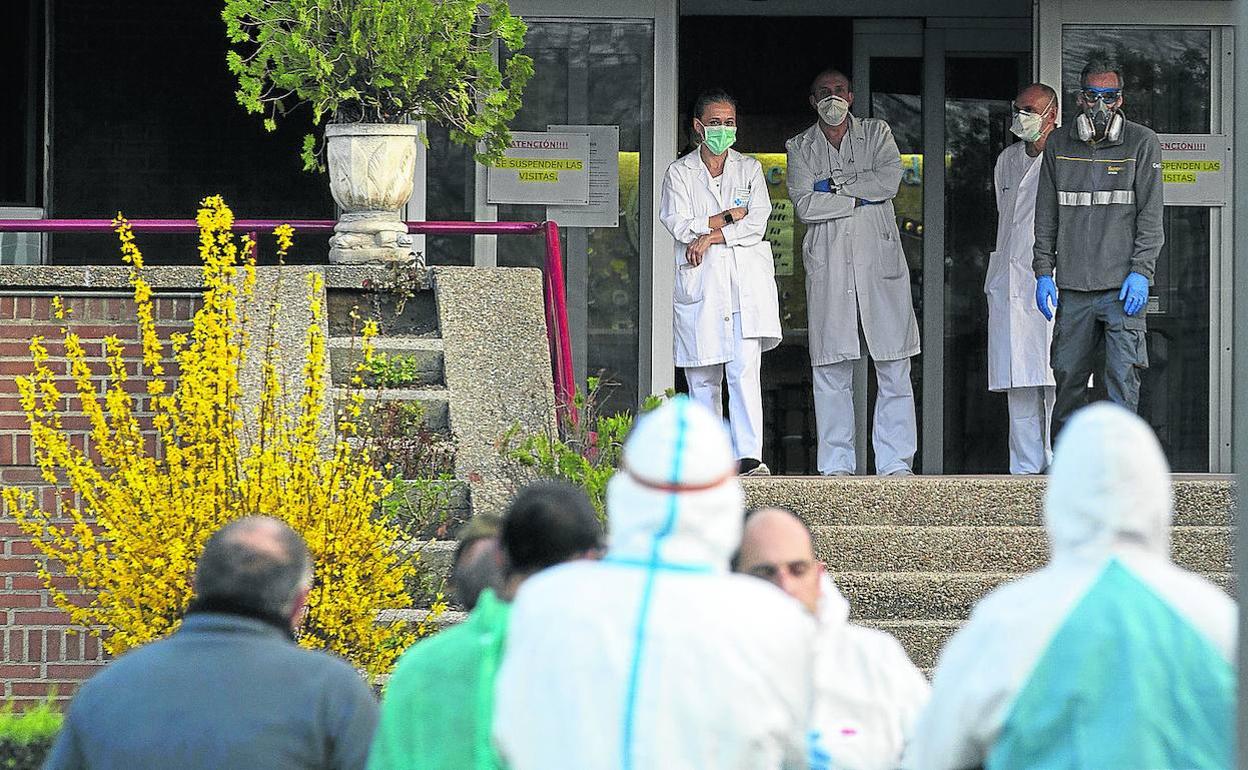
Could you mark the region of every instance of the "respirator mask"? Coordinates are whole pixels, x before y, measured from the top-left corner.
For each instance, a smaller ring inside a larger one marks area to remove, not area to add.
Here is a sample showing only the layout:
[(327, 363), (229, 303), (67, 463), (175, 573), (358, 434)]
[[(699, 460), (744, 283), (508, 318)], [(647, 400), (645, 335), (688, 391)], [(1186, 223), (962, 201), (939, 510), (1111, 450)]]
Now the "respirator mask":
[(1121, 88), (1105, 89), (1087, 87), (1082, 92), (1082, 111), (1076, 119), (1076, 129), (1080, 140), (1087, 142), (1098, 142), (1103, 140), (1118, 141), (1122, 133), (1125, 120), (1117, 108), (1108, 106), (1118, 104), (1121, 97)]
[(837, 95), (831, 95), (819, 101), (816, 105), (816, 109), (821, 119), (828, 125), (837, 126), (844, 122), (849, 110), (849, 104), (847, 100)]
[(1045, 116), (1054, 105), (1055, 97), (1038, 113), (1018, 109), (1015, 105), (1013, 112), (1013, 120), (1009, 130), (1025, 142), (1037, 142), (1044, 134), (1043, 127)]

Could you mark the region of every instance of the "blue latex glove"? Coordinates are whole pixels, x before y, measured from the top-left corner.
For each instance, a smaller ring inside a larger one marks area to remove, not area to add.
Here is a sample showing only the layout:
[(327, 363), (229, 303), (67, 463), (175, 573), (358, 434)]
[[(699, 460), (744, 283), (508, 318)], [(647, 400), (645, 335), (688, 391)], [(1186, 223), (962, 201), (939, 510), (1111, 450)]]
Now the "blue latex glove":
[(824, 178), (816, 181), (813, 185), (813, 191), (817, 192), (830, 193), (832, 192), (831, 185), (831, 180), (828, 178)]
[(1042, 276), (1037, 279), (1035, 296), (1036, 306), (1048, 321), (1053, 319), (1053, 311), (1058, 305), (1058, 291), (1051, 276)]
[(811, 730), (807, 734), (807, 742), (809, 766), (810, 770), (834, 770), (832, 758), (822, 746), (821, 735), (818, 731)]
[(1119, 300), (1124, 302), (1124, 310), (1128, 316), (1136, 316), (1146, 304), (1149, 293), (1149, 283), (1147, 278), (1137, 272), (1131, 272), (1125, 279), (1120, 292)]

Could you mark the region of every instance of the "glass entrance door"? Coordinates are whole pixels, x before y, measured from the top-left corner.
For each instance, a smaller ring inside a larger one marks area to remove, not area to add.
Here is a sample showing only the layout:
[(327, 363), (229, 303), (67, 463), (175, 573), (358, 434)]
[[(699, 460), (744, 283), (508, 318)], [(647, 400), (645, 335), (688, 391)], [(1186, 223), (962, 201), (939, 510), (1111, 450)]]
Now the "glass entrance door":
[[(644, 395), (639, 384), (641, 277), (653, 214), (649, 185), (655, 156), (650, 148), (654, 94), (654, 22), (650, 20), (596, 19), (529, 19), (524, 53), (534, 58), (534, 76), (526, 88), (522, 108), (510, 125), (514, 131), (545, 131), (552, 125), (602, 125), (619, 127), (619, 217), (616, 227), (563, 227), (563, 243), (574, 366), (579, 387), (584, 388), (587, 377), (601, 377), (606, 386), (599, 393), (606, 411), (632, 410)], [(496, 262), (501, 266), (541, 266), (543, 247), (539, 239), (499, 239)], [(544, 206), (498, 205), (496, 213), (500, 221), (544, 220), (547, 215)]]
[[(1174, 471), (1203, 472), (1211, 470), (1211, 377), (1211, 330), (1215, 325), (1214, 267), (1219, 263), (1213, 258), (1214, 228), (1222, 213), (1217, 206), (1174, 205), (1182, 192), (1174, 187), (1181, 182), (1167, 182), (1164, 224), (1166, 244), (1159, 258), (1148, 307), (1148, 349), (1150, 365), (1142, 378), (1139, 413), (1154, 428)], [(1074, 120), (1080, 70), (1092, 57), (1117, 62), (1123, 69), (1125, 82), (1123, 113), (1160, 134), (1207, 135), (1215, 134), (1215, 30), (1210, 27), (1131, 27), (1120, 29), (1073, 24), (1062, 26), (1062, 88), (1064, 121)]]
[(989, 255), (995, 248), (997, 215), (994, 188), (994, 169), (997, 156), (1014, 140), (1008, 129), (1011, 120), (1010, 103), (1020, 87), (1031, 80), (1022, 50), (1015, 54), (979, 54), (950, 52), (945, 59), (946, 94), (944, 102), (947, 158), (945, 230), (944, 375), (944, 469), (946, 473), (1008, 473), (1008, 418), (1005, 394), (988, 392), (988, 310), (984, 290)]

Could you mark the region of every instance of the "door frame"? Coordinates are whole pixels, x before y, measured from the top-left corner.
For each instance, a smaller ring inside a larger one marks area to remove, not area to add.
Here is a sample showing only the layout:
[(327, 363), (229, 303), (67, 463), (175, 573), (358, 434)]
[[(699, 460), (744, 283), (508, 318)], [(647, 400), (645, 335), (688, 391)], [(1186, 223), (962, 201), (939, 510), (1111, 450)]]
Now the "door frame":
[[(1182, 3), (1182, 20), (1177, 19), (1176, 4), (1164, 0), (1048, 0), (1035, 5), (1034, 67), (1040, 81), (1057, 85), (1060, 99), (1062, 68), (1062, 31), (1065, 26), (1106, 25), (1149, 28), (1182, 27), (1211, 28), (1211, 133), (1226, 133), (1234, 150), (1234, 90), (1235, 86), (1234, 45), (1235, 2), (1192, 0)], [(1222, 474), (1232, 470), (1233, 313), (1235, 195), (1230, 195), (1225, 206), (1211, 207), (1210, 252), (1209, 471)]]
[[(638, 347), (637, 355), (639, 401), (649, 393), (660, 393), (674, 386), (672, 322), (673, 312), (671, 300), (674, 277), (669, 262), (674, 244), (671, 234), (657, 224), (657, 205), (667, 164), (677, 156), (677, 133), (673, 124), (660, 117), (678, 115), (677, 98), (678, 76), (677, 38), (679, 15), (678, 0), (636, 0), (625, 5), (614, 0), (510, 0), (510, 10), (519, 17), (532, 20), (574, 19), (586, 23), (626, 20), (650, 21), (653, 25), (653, 73), (652, 132), (643, 138), (642, 151), (653, 156), (649, 185), (639, 179), (641, 248), (639, 272)], [(486, 168), (477, 162), (474, 189), (475, 199), (474, 214), (478, 221), (497, 221), (497, 207), (486, 201)], [(567, 264), (569, 303), (585, 301), (588, 266)], [(473, 265), (496, 266), (496, 236), (473, 236)], [(580, 360), (583, 369), (586, 345), (582, 339)]]

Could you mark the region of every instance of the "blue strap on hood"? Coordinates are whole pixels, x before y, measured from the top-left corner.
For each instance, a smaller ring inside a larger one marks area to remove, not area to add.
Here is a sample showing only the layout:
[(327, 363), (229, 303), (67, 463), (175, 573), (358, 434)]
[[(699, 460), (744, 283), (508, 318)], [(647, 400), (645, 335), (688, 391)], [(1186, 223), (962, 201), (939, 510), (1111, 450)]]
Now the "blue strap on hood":
[[(634, 770), (633, 745), (635, 729), (635, 716), (642, 660), (646, 639), (646, 627), (657, 575), (664, 568), (660, 553), (663, 542), (674, 531), (678, 514), (678, 492), (668, 492), (668, 509), (666, 518), (661, 528), (656, 532), (652, 541), (649, 559), (645, 565), (647, 572), (639, 606), (633, 654), (626, 691), (621, 744), (621, 770)], [(669, 482), (674, 485), (680, 481), (687, 425), (686, 413), (687, 403), (683, 398), (675, 401), (676, 409), (677, 430)]]

